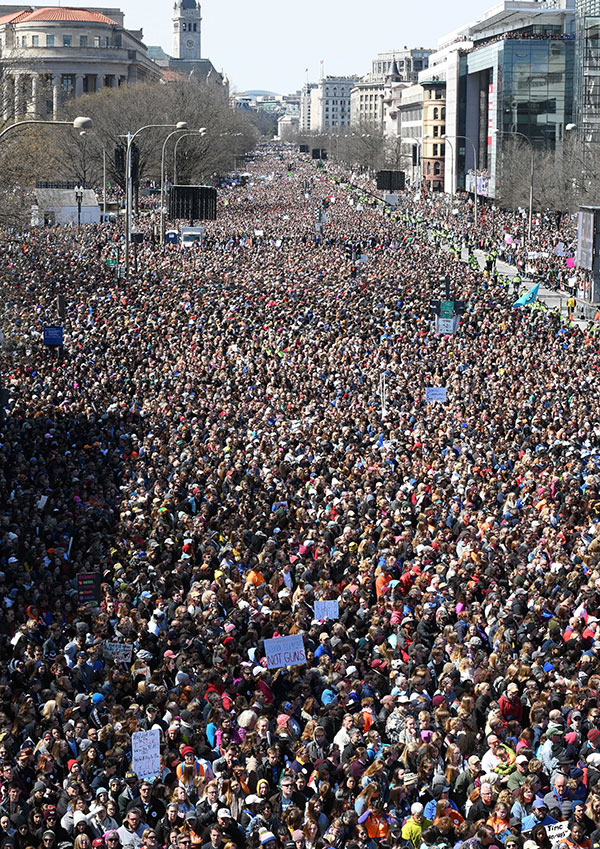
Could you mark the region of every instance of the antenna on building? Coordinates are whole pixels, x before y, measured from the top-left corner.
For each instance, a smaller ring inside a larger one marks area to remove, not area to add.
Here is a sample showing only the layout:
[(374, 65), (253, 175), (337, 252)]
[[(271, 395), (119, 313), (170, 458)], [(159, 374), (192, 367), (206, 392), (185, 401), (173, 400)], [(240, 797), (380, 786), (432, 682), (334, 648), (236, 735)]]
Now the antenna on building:
[(321, 80), (324, 79), (324, 60), (321, 59), (320, 62), (320, 78)]

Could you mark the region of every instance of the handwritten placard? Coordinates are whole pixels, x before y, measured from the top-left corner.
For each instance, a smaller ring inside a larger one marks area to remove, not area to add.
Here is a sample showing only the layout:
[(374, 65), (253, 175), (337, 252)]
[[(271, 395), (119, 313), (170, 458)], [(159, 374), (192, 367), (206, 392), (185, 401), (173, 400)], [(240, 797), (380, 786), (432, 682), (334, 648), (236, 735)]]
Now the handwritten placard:
[(271, 669), (306, 664), (306, 657), (304, 643), (302, 635), (292, 635), (288, 636), (264, 640), (267, 668)]
[(568, 838), (570, 831), (568, 822), (558, 822), (556, 823), (545, 826), (547, 835), (551, 843), (552, 847), (557, 847)]
[(434, 402), (438, 402), (445, 403), (447, 400), (447, 391), (445, 387), (426, 387), (426, 394), (425, 399), (427, 403)]
[(339, 604), (338, 600), (322, 600), (314, 602), (314, 615), (315, 619), (320, 620), (326, 619), (337, 620), (339, 617)]
[(157, 727), (148, 731), (136, 732), (132, 734), (132, 769), (137, 775), (139, 779), (153, 779), (159, 776), (161, 772), (160, 757), (160, 731)]
[(131, 662), (133, 645), (129, 644), (105, 641), (103, 645), (103, 656), (116, 662), (123, 662), (127, 663)]

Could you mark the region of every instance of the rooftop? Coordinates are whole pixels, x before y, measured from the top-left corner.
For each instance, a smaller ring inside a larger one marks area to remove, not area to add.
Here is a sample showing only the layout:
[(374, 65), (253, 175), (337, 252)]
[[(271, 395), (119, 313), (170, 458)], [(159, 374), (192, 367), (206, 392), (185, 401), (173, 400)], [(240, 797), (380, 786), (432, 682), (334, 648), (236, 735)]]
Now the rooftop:
[(103, 23), (109, 25), (117, 25), (117, 22), (100, 12), (77, 7), (43, 7), (39, 8), (19, 11), (0, 17), (0, 25), (42, 21), (49, 22), (74, 22)]

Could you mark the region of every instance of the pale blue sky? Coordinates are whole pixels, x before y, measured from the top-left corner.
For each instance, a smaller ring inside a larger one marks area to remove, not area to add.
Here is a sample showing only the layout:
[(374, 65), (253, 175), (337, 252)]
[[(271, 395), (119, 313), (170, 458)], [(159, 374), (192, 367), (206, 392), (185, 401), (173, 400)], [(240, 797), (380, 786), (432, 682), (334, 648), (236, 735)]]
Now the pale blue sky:
[[(309, 68), (310, 80), (318, 79), (320, 59), (325, 61), (325, 74), (367, 74), (372, 58), (380, 51), (404, 47), (435, 47), (439, 36), (481, 16), (485, 10), (494, 4), (493, 0), (461, 0), (457, 4), (446, 0), (371, 0), (365, 3), (354, 0), (256, 0), (206, 0), (202, 5), (203, 25), (202, 53), (220, 70), (225, 70), (236, 89), (265, 89), (284, 94), (299, 89), (306, 80), (305, 68)], [(120, 7), (125, 13), (126, 27), (143, 28), (146, 44), (161, 45), (170, 54), (172, 42), (172, 3), (167, 0), (120, 0)]]

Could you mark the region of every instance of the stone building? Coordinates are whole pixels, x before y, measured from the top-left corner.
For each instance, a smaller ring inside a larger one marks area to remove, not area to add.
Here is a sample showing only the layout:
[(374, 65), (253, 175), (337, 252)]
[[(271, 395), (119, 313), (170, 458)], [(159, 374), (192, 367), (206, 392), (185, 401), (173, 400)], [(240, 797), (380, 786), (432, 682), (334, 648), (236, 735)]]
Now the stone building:
[(160, 80), (160, 70), (148, 56), (141, 30), (129, 30), (124, 27), (124, 14), (118, 9), (88, 9), (69, 7), (46, 7), (0, 6), (0, 68), (2, 75), (2, 111), (4, 120), (36, 116), (57, 118), (65, 99), (127, 84)]

